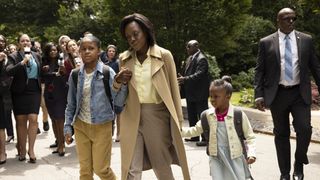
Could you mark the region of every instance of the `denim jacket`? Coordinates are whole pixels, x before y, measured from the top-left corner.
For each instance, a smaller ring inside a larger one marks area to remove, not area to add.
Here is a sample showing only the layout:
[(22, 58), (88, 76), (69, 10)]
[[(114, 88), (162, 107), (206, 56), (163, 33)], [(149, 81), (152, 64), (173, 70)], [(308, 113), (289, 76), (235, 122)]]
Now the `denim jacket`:
[[(103, 66), (104, 64), (100, 61), (98, 61), (93, 77), (91, 84), (91, 97), (90, 101), (91, 123), (94, 124), (101, 124), (114, 119), (115, 115), (112, 108), (108, 98), (105, 92), (103, 80)], [(76, 84), (73, 81), (72, 75), (70, 74), (68, 82), (69, 86), (67, 101), (67, 106), (65, 112), (65, 119), (64, 134), (71, 134), (72, 130), (71, 126), (72, 126), (76, 118), (79, 114), (81, 102), (83, 99), (84, 73), (84, 65), (82, 65), (79, 72), (78, 79), (77, 87), (73, 86)], [(120, 90), (116, 91), (113, 87), (114, 76), (116, 75), (112, 68), (109, 68), (110, 76), (109, 80), (109, 84), (114, 106), (123, 107), (128, 90), (127, 89), (127, 85), (122, 85)]]

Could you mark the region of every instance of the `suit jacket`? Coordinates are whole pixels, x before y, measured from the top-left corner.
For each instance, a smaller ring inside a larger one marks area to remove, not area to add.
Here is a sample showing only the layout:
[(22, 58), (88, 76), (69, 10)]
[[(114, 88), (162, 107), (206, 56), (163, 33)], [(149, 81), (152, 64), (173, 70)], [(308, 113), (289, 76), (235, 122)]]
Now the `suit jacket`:
[(185, 78), (183, 85), (181, 87), (181, 94), (184, 94), (185, 98), (189, 101), (198, 101), (207, 100), (209, 95), (209, 88), (210, 80), (208, 70), (208, 63), (207, 59), (202, 52), (200, 52), (193, 58), (190, 64), (189, 65), (187, 61), (186, 67), (183, 70), (182, 74)]
[[(257, 62), (254, 87), (255, 91), (255, 98), (263, 97), (266, 106), (270, 106), (275, 98), (278, 88), (280, 79), (281, 69), (281, 64), (279, 45), (279, 38), (278, 31), (274, 33), (261, 39), (259, 43), (259, 50), (258, 55)], [(311, 36), (307, 34), (297, 31), (295, 31), (296, 38), (297, 44), (298, 56), (298, 60), (300, 72), (300, 85), (299, 87), (301, 96), (306, 104), (312, 104), (311, 95), (310, 70), (314, 77), (319, 88), (320, 85), (320, 64), (315, 52), (314, 47)]]
[[(185, 180), (189, 180), (190, 178), (185, 151), (180, 131), (183, 119), (181, 103), (177, 79), (176, 69), (171, 52), (156, 45), (150, 47), (152, 82), (153, 85), (169, 111), (171, 116), (170, 129), (172, 138), (171, 140), (175, 149), (175, 153), (174, 162), (181, 166), (183, 175)], [(135, 80), (135, 73), (133, 72), (131, 79), (128, 84), (128, 95), (126, 99), (126, 104), (121, 114), (121, 119), (122, 123), (120, 127), (121, 135), (121, 149), (122, 179), (127, 179), (127, 177), (134, 152), (140, 120), (140, 104), (136, 88)], [(120, 62), (120, 67), (126, 67), (134, 72), (134, 66), (135, 62), (133, 58), (134, 51), (127, 50), (119, 56)], [(176, 159), (179, 162), (175, 162)]]
[[(24, 56), (22, 52), (18, 51), (13, 53), (8, 56), (8, 63), (6, 67), (7, 74), (13, 77), (13, 80), (11, 86), (11, 92), (14, 93), (22, 93), (24, 90), (28, 82), (27, 69), (26, 65), (22, 65), (21, 62), (23, 60)], [(40, 55), (34, 52), (31, 52), (33, 57), (35, 60), (38, 66), (38, 76), (39, 74), (38, 80), (39, 86), (39, 90), (41, 90), (40, 73), (41, 75), (40, 69), (41, 67), (40, 62), (41, 60)]]

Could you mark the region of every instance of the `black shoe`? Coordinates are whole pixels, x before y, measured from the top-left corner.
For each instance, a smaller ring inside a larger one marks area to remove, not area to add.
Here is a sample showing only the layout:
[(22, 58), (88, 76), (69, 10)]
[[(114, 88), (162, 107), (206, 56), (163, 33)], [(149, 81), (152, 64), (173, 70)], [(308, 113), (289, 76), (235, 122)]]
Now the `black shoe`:
[(36, 158), (31, 158), (30, 156), (28, 163), (30, 163), (35, 164), (36, 162)]
[(66, 154), (65, 153), (64, 151), (60, 152), (57, 154), (61, 157), (62, 157)]
[(193, 137), (189, 139), (183, 139), (187, 142), (198, 142), (199, 141), (199, 137)]
[(4, 161), (0, 161), (0, 165), (3, 164), (7, 163), (6, 162), (6, 160), (2, 160)]
[(40, 134), (41, 132), (39, 128), (37, 130), (37, 134)]
[(303, 180), (304, 179), (304, 175), (302, 173), (298, 173), (294, 172), (292, 178), (293, 176), (293, 180)]
[(290, 175), (288, 174), (284, 174), (286, 175), (281, 175), (280, 178), (280, 180), (290, 180)]
[(32, 164), (36, 163), (36, 157), (32, 158), (29, 153), (28, 151), (29, 159), (28, 163), (32, 163)]
[(12, 141), (14, 141), (14, 136), (8, 136), (6, 142), (9, 143)]
[(0, 165), (3, 164), (7, 163), (6, 162), (7, 154), (5, 154), (5, 160), (1, 161), (0, 160)]
[(48, 131), (49, 129), (49, 123), (47, 122), (43, 122), (43, 129), (44, 131)]
[(59, 147), (58, 146), (57, 141), (57, 139), (54, 143), (49, 146), (51, 148)]
[(24, 156), (19, 156), (18, 160), (21, 161), (25, 161), (26, 159), (26, 157)]
[(303, 168), (303, 163), (297, 162), (295, 160), (294, 165), (294, 172), (292, 178), (293, 176), (293, 180), (302, 180), (304, 179)]
[(195, 144), (198, 146), (207, 146), (207, 142), (205, 141), (200, 141)]

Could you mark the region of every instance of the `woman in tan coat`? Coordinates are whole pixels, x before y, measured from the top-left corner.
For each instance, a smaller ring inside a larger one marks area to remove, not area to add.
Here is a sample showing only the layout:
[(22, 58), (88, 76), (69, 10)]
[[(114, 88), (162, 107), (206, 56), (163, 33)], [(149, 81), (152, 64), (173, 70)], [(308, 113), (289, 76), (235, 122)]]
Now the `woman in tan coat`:
[(144, 16), (140, 14), (134, 13), (123, 18), (120, 25), (120, 30), (122, 35), (128, 42), (131, 48), (120, 55), (121, 72), (125, 70), (132, 75), (129, 81), (124, 72), (117, 76), (114, 84), (114, 88), (118, 83), (128, 84), (128, 95), (126, 101), (126, 105), (121, 115), (121, 136), (122, 180), (137, 180), (141, 179), (142, 171), (147, 170), (152, 168), (159, 180), (172, 180), (174, 177), (171, 168), (171, 164), (176, 164), (181, 166), (183, 175), (185, 180), (190, 179), (184, 146), (180, 132), (181, 125), (183, 119), (175, 66), (172, 55), (169, 51), (156, 45), (152, 23)]

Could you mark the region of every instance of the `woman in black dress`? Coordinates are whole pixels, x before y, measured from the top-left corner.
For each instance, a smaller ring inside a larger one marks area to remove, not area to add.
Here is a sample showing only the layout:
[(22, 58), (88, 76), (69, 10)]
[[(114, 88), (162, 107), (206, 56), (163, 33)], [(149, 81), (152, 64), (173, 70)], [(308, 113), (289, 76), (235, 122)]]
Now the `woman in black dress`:
[(4, 51), (6, 43), (6, 38), (2, 35), (0, 33), (0, 164), (4, 164), (6, 162), (5, 143), (5, 128), (8, 128), (10, 123), (8, 117), (7, 119), (7, 115), (11, 110), (11, 97), (9, 87), (11, 82), (11, 78), (6, 74), (5, 70), (5, 66), (7, 62), (7, 55), (5, 51)]
[(30, 50), (31, 44), (30, 37), (26, 34), (22, 34), (18, 39), (19, 51), (13, 53), (8, 56), (8, 64), (6, 70), (9, 75), (13, 77), (13, 80), (11, 85), (11, 89), (13, 105), (13, 111), (15, 116), (18, 141), (17, 146), (19, 158), (19, 161), (24, 161), (26, 158), (26, 154), (27, 152), (26, 147), (27, 137), (28, 139), (28, 153), (30, 160), (27, 162), (35, 163), (36, 159), (34, 151), (34, 146), (37, 133), (38, 125), (37, 119), (39, 111), (40, 105), (41, 94), (40, 73), (40, 55), (31, 51)]
[(50, 117), (51, 118), (54, 132), (57, 142), (57, 149), (51, 153), (58, 153), (59, 156), (64, 156), (64, 134), (63, 127), (64, 129), (65, 110), (67, 102), (67, 92), (68, 94), (67, 79), (68, 77), (60, 70), (60, 66), (63, 66), (63, 60), (58, 64), (59, 55), (58, 50), (58, 46), (52, 43), (47, 43), (44, 49), (43, 64), (42, 68), (43, 74), (43, 79), (45, 83), (44, 95), (45, 101), (46, 106)]

